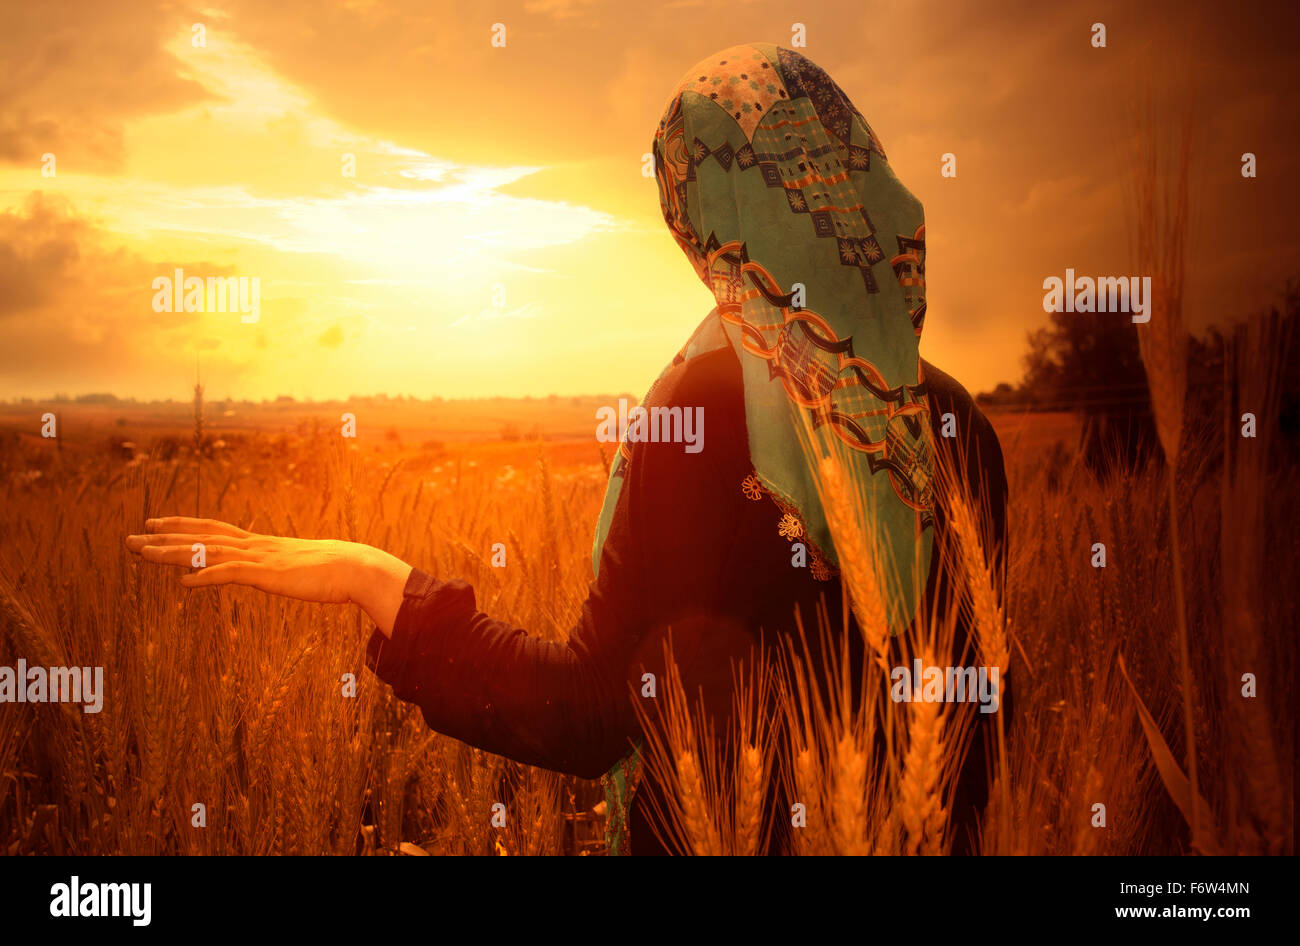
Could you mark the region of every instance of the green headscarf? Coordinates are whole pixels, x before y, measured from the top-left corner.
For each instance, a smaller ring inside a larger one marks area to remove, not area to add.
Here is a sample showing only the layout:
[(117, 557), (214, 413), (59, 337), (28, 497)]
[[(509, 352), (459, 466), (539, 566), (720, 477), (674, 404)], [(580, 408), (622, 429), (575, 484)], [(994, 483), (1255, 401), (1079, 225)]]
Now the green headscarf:
[[(671, 96), (652, 143), (661, 208), (668, 228), (717, 302), (674, 363), (731, 345), (742, 366), (752, 476), (737, 487), (753, 498), (767, 492), (785, 514), (781, 535), (807, 543), (815, 577), (831, 578), (839, 562), (813, 474), (821, 456), (834, 457), (862, 494), (863, 535), (875, 537), (874, 555), (890, 627), (895, 633), (911, 621), (930, 565), (933, 451), (918, 345), (925, 314), (923, 207), (891, 171), (879, 140), (840, 88), (824, 71), (798, 52), (768, 44), (746, 44), (709, 56), (686, 73)], [(592, 551), (596, 570), (630, 455), (625, 442), (611, 474)], [(629, 796), (626, 759), (605, 780), (617, 788), (610, 800), (611, 853), (618, 853)]]

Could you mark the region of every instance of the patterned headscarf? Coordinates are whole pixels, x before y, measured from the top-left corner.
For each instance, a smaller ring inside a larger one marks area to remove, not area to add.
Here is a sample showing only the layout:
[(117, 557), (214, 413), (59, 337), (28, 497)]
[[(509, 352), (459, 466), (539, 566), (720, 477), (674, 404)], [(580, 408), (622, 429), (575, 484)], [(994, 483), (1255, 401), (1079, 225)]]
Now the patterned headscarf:
[[(830, 578), (839, 562), (813, 474), (822, 456), (835, 457), (864, 493), (861, 534), (875, 538), (874, 556), (891, 630), (901, 630), (914, 616), (931, 556), (934, 455), (918, 343), (925, 316), (923, 211), (919, 202), (892, 173), (879, 140), (839, 86), (819, 67), (797, 52), (769, 44), (746, 44), (709, 56), (686, 73), (672, 94), (654, 137), (653, 151), (661, 208), (670, 231), (718, 303), (668, 368), (728, 344), (742, 365), (752, 475), (736, 487), (758, 502), (767, 494), (782, 511), (780, 535), (808, 545), (814, 578)], [(639, 769), (635, 750), (606, 776), (610, 854), (625, 852), (627, 808)], [(625, 441), (613, 466), (593, 550), (596, 570), (630, 454)]]
[[(753, 499), (768, 494), (782, 510), (781, 535), (807, 543), (814, 577), (829, 578), (839, 562), (812, 472), (820, 456), (835, 456), (865, 494), (863, 534), (873, 537), (891, 627), (897, 631), (911, 619), (929, 566), (933, 449), (917, 344), (925, 317), (923, 212), (920, 204), (890, 170), (880, 141), (838, 85), (822, 69), (797, 52), (769, 44), (748, 44), (729, 48), (696, 64), (678, 83), (655, 133), (653, 151), (661, 209), (671, 233), (718, 304), (673, 363), (731, 344), (742, 364), (752, 475), (739, 486)], [(595, 547), (596, 566), (620, 478), (615, 468)], [(624, 443), (618, 467), (630, 456)]]

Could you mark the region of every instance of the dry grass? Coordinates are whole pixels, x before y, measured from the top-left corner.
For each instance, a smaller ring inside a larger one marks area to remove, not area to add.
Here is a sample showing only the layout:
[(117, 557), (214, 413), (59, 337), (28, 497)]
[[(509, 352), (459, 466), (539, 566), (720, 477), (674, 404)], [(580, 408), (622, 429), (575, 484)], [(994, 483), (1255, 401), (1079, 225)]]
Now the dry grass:
[[(497, 758), (433, 733), (363, 668), (365, 626), (357, 613), (269, 598), (247, 589), (185, 594), (171, 573), (140, 566), (122, 548), (122, 536), (194, 496), (193, 459), (123, 461), (38, 446), (5, 447), (0, 495), (0, 663), (103, 665), (110, 690), (102, 713), (90, 716), (71, 706), (5, 705), (0, 713), (0, 849), (14, 853), (559, 853), (572, 792), (583, 810), (597, 800), (591, 786)], [(1182, 674), (1170, 631), (1177, 623), (1167, 483), (1159, 470), (1096, 479), (1080, 462), (1049, 471), (1035, 451), (1008, 454), (1012, 502), (1005, 602), (987, 600), (986, 549), (972, 514), (954, 568), (975, 617), (981, 659), (1014, 672), (1015, 709), (985, 777), (992, 787), (978, 842), (989, 853), (1068, 854), (1179, 853), (1193, 849), (1189, 832), (1160, 777), (1119, 657), (1164, 740), (1180, 743)], [(681, 851), (747, 854), (785, 837), (797, 853), (943, 853), (953, 848), (952, 799), (957, 768), (976, 737), (950, 706), (892, 703), (886, 666), (950, 653), (952, 628), (939, 620), (873, 649), (878, 659), (855, 678), (842, 651), (844, 616), (822, 613), (798, 633), (827, 635), (830, 667), (806, 667), (787, 653), (770, 674), (739, 670), (737, 724), (717, 733), (663, 680), (660, 719), (647, 739), (669, 786), (664, 834)], [(589, 542), (605, 479), (599, 455), (557, 466), (554, 452), (525, 474), (414, 450), (403, 458), (342, 449), (307, 429), (295, 437), (260, 436), (204, 460), (206, 511), (260, 530), (368, 540), (438, 574), (463, 576), (474, 584), (483, 610), (558, 640), (578, 613), (590, 575)], [(1267, 576), (1295, 573), (1297, 497), (1260, 449), (1274, 429), (1280, 328), (1261, 324), (1240, 335), (1228, 376), (1228, 452), (1221, 476), (1180, 474), (1176, 506), (1188, 579), (1183, 597), (1199, 711), (1195, 730), (1199, 783), (1218, 850), (1292, 853), (1294, 655), (1287, 603)], [(776, 787), (787, 802), (803, 804), (804, 828), (770, 805)], [(1261, 441), (1236, 435), (1247, 404), (1260, 419)], [(1107, 544), (1108, 567), (1092, 568), (1089, 549), (1096, 540)], [(508, 545), (511, 568), (490, 567), (495, 542)], [(1259, 698), (1242, 698), (1242, 673), (1257, 674)], [(193, 804), (207, 805), (207, 828), (191, 826)], [(506, 805), (507, 828), (490, 825), (496, 803)], [(346, 673), (356, 674), (357, 697), (340, 694)], [(1105, 827), (1093, 827), (1097, 805), (1105, 805)], [(19, 475), (40, 462), (42, 477)]]
[(638, 700), (637, 711), (647, 735), (641, 751), (649, 777), (669, 788), (662, 799), (652, 795), (653, 821), (661, 843), (670, 851), (701, 856), (752, 855), (763, 849), (773, 820), (766, 798), (771, 771), (774, 730), (771, 717), (771, 668), (759, 665), (735, 668), (735, 714), (725, 732), (718, 732), (714, 720), (698, 710), (696, 700), (686, 692), (675, 663), (670, 640), (665, 643), (665, 673), (655, 701)]
[[(90, 456), (81, 468), (52, 469), (29, 486), (8, 478), (0, 504), (0, 665), (25, 657), (31, 664), (104, 666), (107, 695), (98, 715), (67, 705), (5, 705), (0, 716), (0, 850), (63, 853), (396, 853), (404, 841), (434, 853), (559, 853), (563, 826), (560, 776), (506, 761), (428, 731), (416, 710), (399, 703), (364, 667), (365, 626), (357, 612), (272, 598), (247, 589), (195, 594), (180, 589), (172, 572), (141, 566), (124, 552), (123, 539), (151, 516), (180, 507), (196, 487), (193, 458), (135, 463)], [(203, 510), (266, 531), (325, 537), (342, 535), (384, 546), (434, 572), (473, 579), (483, 608), (549, 635), (574, 617), (590, 568), (583, 538), (561, 533), (544, 497), (563, 488), (576, 515), (595, 514), (604, 483), (595, 466), (553, 479), (545, 469), (522, 478), (429, 457), (416, 457), (395, 477), (392, 464), (337, 445), (324, 432), (304, 430), (299, 437), (263, 437), (204, 461), (204, 483), (225, 483), (221, 501)], [(491, 547), (512, 530), (519, 569), (490, 568)], [(28, 837), (42, 805), (55, 806), (59, 820), (54, 838)], [(489, 821), (496, 802), (507, 807), (507, 828), (494, 830)], [(193, 828), (191, 806), (205, 805), (207, 828)], [(570, 784), (588, 808), (598, 793)], [(356, 698), (344, 696), (345, 674), (355, 674)], [(558, 548), (547, 569), (533, 565)]]
[(1188, 794), (1191, 801), (1180, 806), (1188, 813), (1193, 845), (1207, 851), (1200, 821), (1200, 798), (1195, 731), (1196, 689), (1192, 673), (1182, 565), (1177, 490), (1177, 472), (1183, 435), (1186, 396), (1188, 340), (1183, 298), (1190, 213), (1190, 180), (1193, 151), (1194, 112), (1190, 99), (1172, 124), (1154, 109), (1149, 85), (1136, 101), (1132, 118), (1137, 149), (1133, 173), (1134, 198), (1129, 201), (1135, 260), (1139, 273), (1151, 279), (1151, 294), (1147, 301), (1149, 320), (1138, 333), (1139, 346), (1146, 373), (1157, 432), (1168, 468), (1167, 487), (1178, 659), (1180, 670), (1186, 764), (1189, 775)]

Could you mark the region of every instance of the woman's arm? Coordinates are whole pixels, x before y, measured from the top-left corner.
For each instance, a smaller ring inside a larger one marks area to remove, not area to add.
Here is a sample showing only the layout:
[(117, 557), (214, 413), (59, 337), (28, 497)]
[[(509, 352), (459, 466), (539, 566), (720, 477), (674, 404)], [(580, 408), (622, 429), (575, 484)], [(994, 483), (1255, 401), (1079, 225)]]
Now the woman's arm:
[(634, 648), (644, 629), (642, 616), (625, 611), (609, 555), (603, 558), (601, 579), (592, 588), (567, 642), (548, 641), (479, 611), (472, 586), (461, 580), (441, 581), (417, 569), (411, 572), (391, 638), (373, 634), (366, 663), (399, 699), (418, 705), (429, 728), (485, 750), (524, 763), (589, 778), (603, 774), (628, 748), (637, 730), (629, 683), (640, 677)]
[(368, 647), (368, 664), (401, 700), (417, 704), (432, 729), (514, 760), (590, 778), (600, 775), (625, 752), (636, 729), (628, 683), (634, 649), (648, 614), (625, 610), (633, 581), (618, 550), (628, 535), (621, 515), (603, 556), (601, 578), (592, 589), (568, 643), (548, 642), (477, 611), (473, 589), (463, 581), (439, 581), (379, 549), (356, 543), (259, 535), (222, 521), (176, 517), (148, 520), (148, 534), (128, 536), (127, 547), (146, 561), (187, 568), (203, 565), (179, 579), (186, 588), (238, 584), (306, 601), (359, 604), (379, 627)]
[(189, 588), (230, 584), (248, 585), (269, 593), (320, 603), (354, 603), (361, 607), (386, 637), (390, 637), (412, 567), (386, 551), (358, 543), (329, 540), (313, 540), (256, 534), (218, 520), (175, 517), (147, 520), (147, 534), (128, 536), (127, 547), (146, 561), (190, 568), (203, 562), (199, 570), (180, 577), (181, 584)]
[[(430, 728), (501, 756), (588, 778), (600, 775), (624, 754), (639, 731), (633, 701), (646, 671), (661, 672), (663, 637), (671, 630), (679, 667), (695, 662), (712, 666), (723, 680), (719, 690), (730, 704), (730, 664), (714, 653), (717, 642), (732, 640), (735, 608), (752, 604), (755, 596), (734, 581), (738, 562), (750, 556), (736, 541), (734, 507), (748, 463), (743, 407), (736, 378), (738, 368), (728, 348), (723, 357), (703, 356), (680, 385), (683, 368), (658, 387), (662, 403), (706, 408), (711, 430), (706, 453), (687, 453), (679, 443), (636, 443), (602, 550), (599, 573), (567, 642), (547, 641), (478, 611), (472, 587), (460, 580), (440, 581), (366, 545), (254, 535), (224, 522), (181, 519), (150, 520), (151, 535), (131, 536), (127, 545), (147, 560), (191, 568), (194, 542), (204, 542), (208, 566), (181, 579), (187, 587), (238, 583), (305, 600), (360, 604), (380, 628), (370, 643), (369, 663), (400, 699), (417, 704)], [(783, 561), (789, 559), (783, 543), (773, 544)]]

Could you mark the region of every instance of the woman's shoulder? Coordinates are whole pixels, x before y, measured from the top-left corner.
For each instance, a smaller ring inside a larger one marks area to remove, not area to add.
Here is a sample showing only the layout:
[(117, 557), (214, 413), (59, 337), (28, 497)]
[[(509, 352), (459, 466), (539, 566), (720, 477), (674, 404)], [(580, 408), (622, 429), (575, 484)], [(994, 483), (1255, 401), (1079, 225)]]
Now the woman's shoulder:
[(964, 476), (973, 495), (981, 497), (990, 507), (999, 534), (1003, 531), (1007, 485), (1003, 453), (1000, 442), (993, 425), (964, 386), (950, 375), (923, 359), (922, 366), (937, 450), (948, 458)]
[(739, 361), (729, 345), (688, 358), (678, 355), (665, 370), (646, 395), (644, 406), (677, 406), (706, 402), (719, 407), (743, 404), (743, 387)]
[(747, 463), (748, 447), (746, 413), (739, 362), (729, 347), (685, 358), (678, 355), (661, 374), (637, 406), (640, 426), (635, 434), (629, 425), (628, 436), (620, 451), (627, 463), (620, 469), (638, 471), (632, 479), (662, 484), (671, 481), (678, 490), (688, 481), (702, 481), (735, 465)]
[(942, 431), (945, 414), (952, 414), (959, 434), (964, 430), (966, 438), (976, 439), (998, 448), (998, 459), (1001, 459), (999, 442), (992, 424), (964, 386), (950, 375), (922, 358), (921, 362), (932, 419), (932, 425)]
[(961, 383), (944, 371), (925, 359), (920, 359), (927, 392), (930, 397), (939, 399), (943, 402), (962, 406), (964, 410), (978, 412), (978, 408), (973, 398)]
[(719, 349), (687, 358), (677, 357), (664, 371), (646, 394), (641, 404), (651, 414), (665, 410), (691, 412), (698, 417), (700, 427), (708, 426), (711, 451), (724, 453), (747, 452), (746, 412), (740, 363), (729, 345)]

